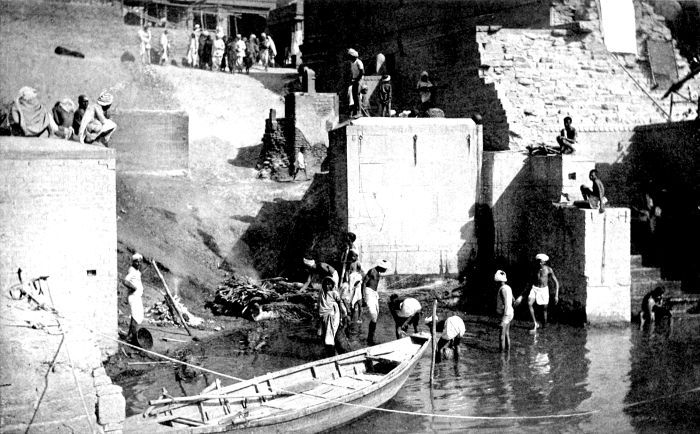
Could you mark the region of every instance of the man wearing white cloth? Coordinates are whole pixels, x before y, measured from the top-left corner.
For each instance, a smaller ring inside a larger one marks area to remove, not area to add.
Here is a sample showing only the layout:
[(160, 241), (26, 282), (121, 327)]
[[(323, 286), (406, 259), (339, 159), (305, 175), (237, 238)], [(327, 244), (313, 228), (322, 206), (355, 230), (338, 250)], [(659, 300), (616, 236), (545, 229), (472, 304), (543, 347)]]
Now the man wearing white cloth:
[(143, 256), (139, 253), (135, 253), (132, 257), (132, 262), (127, 274), (123, 280), (124, 285), (131, 291), (127, 298), (130, 307), (131, 317), (129, 332), (127, 337), (127, 341), (132, 342), (135, 340), (138, 329), (144, 318), (144, 309), (142, 300), (143, 292), (143, 288), (140, 269), (143, 261)]
[(440, 321), (439, 318), (427, 317), (425, 322), (429, 329), (432, 329), (432, 322), (438, 320), (436, 327), (436, 331), (442, 335), (440, 335), (436, 350), (436, 361), (441, 361), (445, 354), (445, 349), (448, 348), (452, 350), (455, 360), (459, 360), (459, 347), (461, 342), (461, 338), (466, 334), (466, 328), (464, 322), (459, 316), (454, 315), (444, 320)]
[(394, 318), (396, 330), (396, 337), (398, 340), (401, 336), (401, 332), (406, 332), (409, 325), (412, 325), (414, 329), (414, 333), (418, 333), (418, 326), (421, 315), (422, 307), (419, 301), (414, 298), (408, 297), (404, 299), (400, 299), (397, 294), (391, 294), (389, 305), (390, 312)]
[(543, 314), (542, 328), (547, 324), (547, 311), (550, 300), (549, 287), (549, 279), (551, 278), (555, 285), (554, 300), (555, 306), (558, 302), (559, 283), (552, 268), (547, 264), (549, 257), (543, 253), (538, 253), (535, 258), (539, 265), (535, 278), (535, 282), (529, 290), (527, 289), (515, 300), (514, 305), (518, 306), (525, 295), (529, 292), (528, 298), (528, 305), (533, 323), (533, 328), (529, 332), (534, 333), (541, 326), (537, 323), (534, 305), (535, 303), (542, 308)]
[(363, 298), (368, 310), (370, 318), (367, 340), (368, 345), (375, 345), (374, 334), (375, 334), (379, 311), (379, 303), (378, 288), (381, 274), (386, 272), (390, 266), (390, 262), (384, 259), (380, 259), (373, 268), (368, 271), (362, 282), (362, 288)]

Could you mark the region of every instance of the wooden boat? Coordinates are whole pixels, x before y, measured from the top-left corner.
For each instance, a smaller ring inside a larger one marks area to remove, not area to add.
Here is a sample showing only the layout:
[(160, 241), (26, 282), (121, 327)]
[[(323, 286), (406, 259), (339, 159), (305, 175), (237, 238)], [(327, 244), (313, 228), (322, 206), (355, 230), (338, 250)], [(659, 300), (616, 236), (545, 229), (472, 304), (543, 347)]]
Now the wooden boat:
[(416, 364), (430, 346), (430, 334), (417, 334), (393, 341), (341, 355), (312, 362), (223, 387), (218, 380), (196, 396), (176, 398), (168, 397), (150, 402), (151, 406), (144, 412), (144, 416), (158, 425), (142, 420), (137, 429), (141, 432), (211, 433), (243, 430), (250, 432), (318, 432), (343, 424), (359, 417), (390, 400), (401, 388)]

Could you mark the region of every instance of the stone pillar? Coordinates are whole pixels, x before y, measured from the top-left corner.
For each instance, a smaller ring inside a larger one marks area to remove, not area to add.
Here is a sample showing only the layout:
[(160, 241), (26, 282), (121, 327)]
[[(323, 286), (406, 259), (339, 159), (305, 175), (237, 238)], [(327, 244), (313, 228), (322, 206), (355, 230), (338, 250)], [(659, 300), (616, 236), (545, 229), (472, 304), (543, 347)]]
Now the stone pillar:
[(309, 68), (304, 68), (302, 76), (302, 92), (309, 93), (316, 93), (315, 84), (316, 79), (315, 75), (315, 71)]
[(103, 432), (109, 434), (121, 434), (126, 415), (125, 410), (126, 404), (121, 387), (113, 384), (103, 368), (99, 368), (93, 371), (93, 379), (97, 397), (97, 422), (101, 427)]

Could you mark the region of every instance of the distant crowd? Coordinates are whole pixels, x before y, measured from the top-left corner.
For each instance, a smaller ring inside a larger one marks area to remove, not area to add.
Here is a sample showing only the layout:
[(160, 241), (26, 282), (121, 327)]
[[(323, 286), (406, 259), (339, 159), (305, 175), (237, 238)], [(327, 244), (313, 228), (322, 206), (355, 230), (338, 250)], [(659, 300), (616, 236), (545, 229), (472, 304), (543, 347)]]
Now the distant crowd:
[[(253, 66), (257, 64), (266, 70), (270, 67), (276, 67), (275, 60), (278, 53), (276, 46), (271, 36), (263, 32), (259, 38), (254, 34), (244, 38), (240, 33), (233, 36), (225, 35), (223, 29), (219, 27), (213, 32), (201, 29), (197, 23), (190, 35), (187, 54), (185, 60), (186, 66), (214, 71), (248, 73)], [(138, 34), (140, 42), (140, 58), (143, 64), (151, 64), (153, 57), (152, 36), (149, 23), (139, 30)], [(162, 65), (170, 63), (172, 58), (170, 34), (166, 28), (160, 38), (160, 55), (157, 62)]]
[(32, 137), (55, 137), (87, 144), (97, 144), (108, 146), (109, 141), (117, 126), (110, 118), (109, 110), (113, 102), (113, 95), (105, 89), (92, 104), (86, 95), (79, 95), (77, 106), (68, 96), (55, 103), (51, 109), (41, 102), (37, 90), (28, 86), (21, 88), (15, 98), (9, 106), (0, 108), (0, 135), (6, 135)]

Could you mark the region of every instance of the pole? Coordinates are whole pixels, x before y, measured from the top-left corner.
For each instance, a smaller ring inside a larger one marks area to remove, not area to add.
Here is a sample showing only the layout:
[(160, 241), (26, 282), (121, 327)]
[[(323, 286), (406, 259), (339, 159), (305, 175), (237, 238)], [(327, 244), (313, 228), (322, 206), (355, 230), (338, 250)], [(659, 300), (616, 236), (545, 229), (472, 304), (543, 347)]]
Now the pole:
[(437, 299), (435, 299), (433, 304), (432, 319), (433, 319), (432, 324), (431, 336), (432, 344), (431, 369), (430, 367), (430, 380), (431, 386), (433, 381), (437, 344), (436, 341), (437, 310)]
[(157, 265), (154, 259), (152, 259), (151, 262), (159, 277), (162, 282), (166, 292), (166, 302), (169, 298), (169, 300), (181, 323), (187, 332), (190, 337), (192, 334), (181, 314), (180, 310), (178, 308), (166, 282)]

